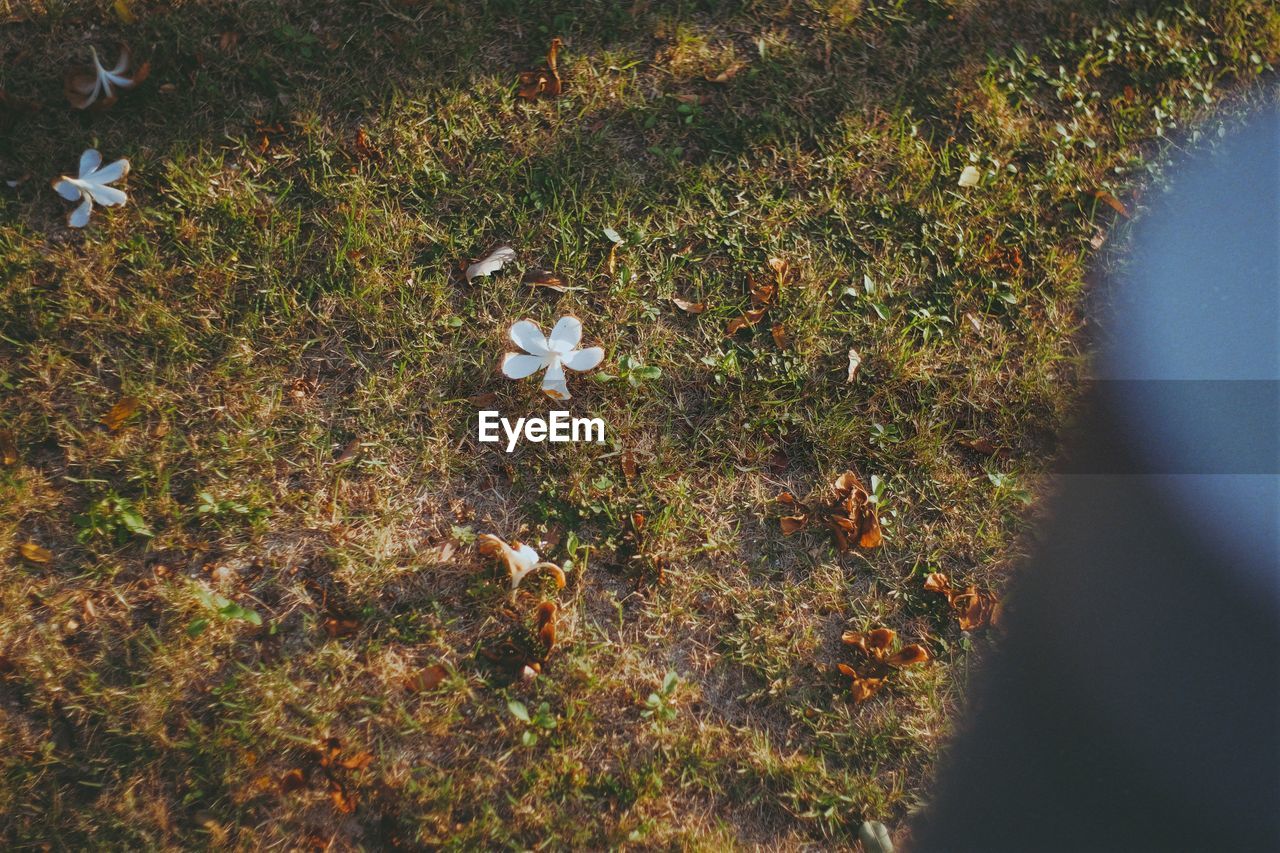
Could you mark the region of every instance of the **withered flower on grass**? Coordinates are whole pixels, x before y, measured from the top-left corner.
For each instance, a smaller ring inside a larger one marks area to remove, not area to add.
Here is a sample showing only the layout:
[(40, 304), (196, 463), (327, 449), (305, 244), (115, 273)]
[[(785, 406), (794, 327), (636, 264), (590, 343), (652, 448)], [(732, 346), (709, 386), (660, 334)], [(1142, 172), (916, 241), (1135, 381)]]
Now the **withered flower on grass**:
[(64, 92), (72, 107), (83, 110), (95, 105), (101, 110), (113, 105), (119, 97), (119, 93), (134, 88), (145, 80), (149, 74), (150, 64), (145, 62), (129, 73), (131, 58), (129, 49), (121, 44), (119, 57), (115, 66), (109, 70), (103, 66), (95, 48), (91, 47), (92, 65), (76, 66), (68, 70), (64, 79)]
[(524, 578), (540, 569), (545, 569), (552, 573), (559, 588), (564, 588), (566, 581), (565, 574), (559, 566), (547, 561), (541, 561), (538, 554), (529, 545), (516, 542), (509, 544), (491, 534), (483, 534), (478, 537), (478, 548), (480, 553), (500, 559), (504, 563), (510, 574), (510, 587), (513, 597)]
[(943, 573), (932, 573), (925, 578), (924, 588), (928, 591), (940, 593), (946, 597), (949, 605), (955, 614), (961, 630), (970, 631), (989, 625), (998, 626), (1002, 613), (1002, 604), (990, 593), (978, 591), (976, 585), (970, 585), (959, 593), (953, 589), (947, 576)]
[(896, 632), (887, 628), (879, 628), (868, 632), (845, 632), (842, 636), (843, 642), (860, 650), (865, 658), (861, 673), (852, 666), (844, 663), (837, 664), (839, 671), (851, 679), (851, 688), (855, 702), (861, 702), (874, 696), (882, 687), (892, 671), (909, 666), (925, 663), (930, 659), (927, 650), (919, 644), (905, 645), (896, 652), (892, 650), (896, 640)]
[(821, 524), (831, 532), (838, 550), (844, 554), (859, 548), (875, 548), (882, 544), (882, 537), (876, 504), (871, 499), (871, 494), (853, 472), (846, 470), (832, 483), (832, 494), (826, 498), (808, 503), (802, 502), (786, 491), (777, 497), (777, 502), (793, 510), (794, 514), (782, 517), (779, 522), (783, 534), (789, 536), (802, 530), (813, 523)]

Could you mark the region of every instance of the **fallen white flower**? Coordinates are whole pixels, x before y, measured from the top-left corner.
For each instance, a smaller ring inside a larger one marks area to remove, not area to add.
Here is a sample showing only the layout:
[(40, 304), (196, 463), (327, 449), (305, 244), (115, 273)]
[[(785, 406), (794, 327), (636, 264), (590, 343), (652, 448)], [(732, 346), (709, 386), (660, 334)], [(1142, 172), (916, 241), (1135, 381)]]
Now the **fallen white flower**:
[(468, 266), (465, 272), (465, 276), (468, 283), (477, 277), (488, 276), (502, 268), (505, 264), (516, 260), (516, 253), (510, 246), (500, 246), (492, 251), (488, 256)]
[(502, 373), (513, 380), (525, 378), (545, 368), (546, 372), (542, 384), (542, 391), (556, 400), (568, 400), (571, 396), (568, 391), (565, 370), (586, 371), (595, 368), (603, 361), (604, 351), (599, 346), (578, 350), (582, 335), (582, 324), (576, 317), (569, 315), (558, 320), (549, 337), (544, 337), (537, 325), (529, 320), (517, 321), (510, 329), (509, 334), (513, 342), (528, 354), (506, 353), (502, 365)]
[(67, 222), (70, 227), (83, 228), (88, 223), (94, 202), (105, 206), (120, 206), (126, 204), (127, 196), (124, 191), (107, 185), (123, 178), (128, 174), (130, 166), (128, 159), (120, 159), (106, 166), (101, 166), (102, 157), (97, 150), (89, 149), (83, 152), (80, 159), (78, 177), (74, 178), (63, 176), (52, 183), (53, 189), (62, 197), (70, 201), (81, 200), (81, 204), (68, 213)]
[(981, 176), (980, 170), (972, 165), (965, 167), (960, 176), (958, 184), (963, 188), (967, 188), (975, 186), (979, 183)]
[(119, 97), (119, 92), (131, 89), (146, 79), (150, 69), (149, 63), (144, 63), (136, 69), (131, 77), (127, 74), (130, 64), (130, 53), (127, 47), (121, 44), (119, 60), (112, 69), (108, 70), (102, 65), (95, 48), (91, 47), (92, 65), (73, 68), (68, 72), (64, 81), (64, 91), (71, 105), (77, 109), (85, 109), (100, 101), (99, 108), (110, 107)]
[(504, 562), (510, 574), (510, 588), (513, 595), (525, 577), (539, 569), (545, 569), (552, 573), (559, 588), (564, 588), (566, 581), (565, 574), (561, 568), (555, 564), (547, 561), (542, 561), (532, 547), (517, 541), (510, 545), (496, 536), (489, 534), (481, 534), (477, 540), (480, 553), (500, 559)]

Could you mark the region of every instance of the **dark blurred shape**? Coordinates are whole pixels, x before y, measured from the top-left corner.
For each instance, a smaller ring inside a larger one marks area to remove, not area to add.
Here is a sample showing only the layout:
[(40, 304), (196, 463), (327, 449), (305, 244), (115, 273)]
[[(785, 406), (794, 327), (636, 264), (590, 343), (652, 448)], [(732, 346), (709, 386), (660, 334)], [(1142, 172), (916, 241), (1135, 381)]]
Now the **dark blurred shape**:
[(1272, 113), (1183, 163), (1140, 226), (1126, 271), (1103, 292), (1100, 379), (1088, 391), (1084, 414), (1072, 438), (1036, 555), (1013, 582), (1005, 640), (974, 685), (968, 714), (942, 767), (934, 805), (915, 827), (913, 851), (1280, 850), (1280, 407), (1280, 120)]

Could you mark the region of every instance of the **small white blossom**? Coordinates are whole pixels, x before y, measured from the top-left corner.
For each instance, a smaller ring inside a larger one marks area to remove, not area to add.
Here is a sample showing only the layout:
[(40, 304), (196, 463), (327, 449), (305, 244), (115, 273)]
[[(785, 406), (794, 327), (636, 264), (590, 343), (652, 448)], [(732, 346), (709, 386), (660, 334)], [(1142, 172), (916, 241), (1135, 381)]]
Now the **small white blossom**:
[(543, 392), (557, 400), (570, 400), (565, 370), (586, 371), (595, 368), (603, 361), (604, 351), (599, 347), (577, 349), (582, 337), (582, 324), (577, 318), (570, 315), (560, 318), (549, 336), (544, 336), (538, 326), (530, 320), (522, 320), (514, 323), (509, 332), (512, 341), (528, 354), (507, 353), (502, 364), (502, 373), (510, 379), (523, 379), (545, 368), (542, 386)]
[(100, 108), (110, 107), (118, 98), (119, 92), (131, 89), (145, 80), (150, 70), (149, 63), (143, 63), (129, 77), (130, 53), (127, 47), (121, 45), (119, 58), (115, 66), (109, 70), (102, 65), (95, 48), (91, 47), (92, 65), (75, 68), (68, 72), (64, 82), (64, 91), (71, 105), (77, 109), (86, 109), (97, 102)]
[(81, 204), (68, 213), (67, 222), (70, 227), (83, 228), (88, 223), (94, 202), (105, 206), (120, 206), (126, 204), (127, 196), (124, 191), (107, 185), (123, 178), (128, 174), (130, 166), (128, 159), (120, 159), (106, 166), (101, 166), (102, 157), (97, 150), (89, 149), (81, 154), (78, 177), (74, 178), (64, 176), (53, 182), (53, 189), (62, 197), (70, 201), (80, 200)]

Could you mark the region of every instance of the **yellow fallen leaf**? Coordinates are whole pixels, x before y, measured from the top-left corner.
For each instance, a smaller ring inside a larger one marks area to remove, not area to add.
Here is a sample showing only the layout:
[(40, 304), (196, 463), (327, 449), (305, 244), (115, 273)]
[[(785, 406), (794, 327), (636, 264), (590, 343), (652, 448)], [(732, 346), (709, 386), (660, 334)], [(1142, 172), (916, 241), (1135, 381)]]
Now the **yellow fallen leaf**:
[(52, 553), (47, 549), (33, 542), (24, 542), (19, 545), (19, 551), (23, 558), (33, 563), (42, 564), (48, 563), (52, 558)]
[(131, 9), (128, 0), (114, 0), (113, 4), (113, 8), (116, 14), (121, 21), (126, 24), (131, 24), (136, 22), (137, 18)]
[(141, 402), (137, 397), (127, 396), (117, 401), (102, 419), (100, 423), (110, 431), (117, 431), (123, 426), (125, 422), (137, 412), (141, 406)]

